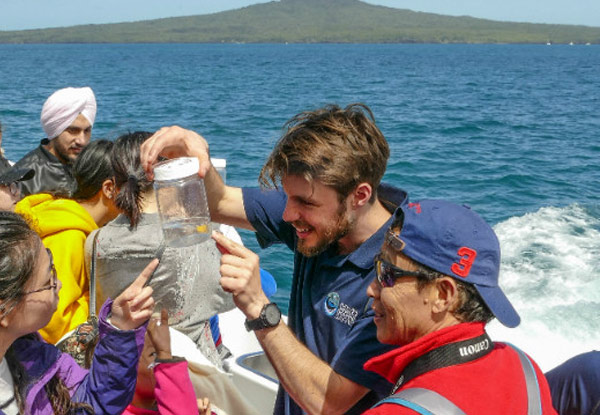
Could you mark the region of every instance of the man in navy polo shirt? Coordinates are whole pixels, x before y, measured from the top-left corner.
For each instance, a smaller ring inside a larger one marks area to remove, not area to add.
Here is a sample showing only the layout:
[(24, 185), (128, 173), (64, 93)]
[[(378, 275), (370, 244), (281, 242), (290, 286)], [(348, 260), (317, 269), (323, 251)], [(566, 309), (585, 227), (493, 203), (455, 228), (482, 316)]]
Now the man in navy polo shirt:
[(205, 178), (212, 220), (254, 230), (262, 247), (284, 242), (296, 254), (289, 310), (289, 328), (281, 322), (278, 307), (270, 302), (261, 290), (257, 255), (217, 233), (213, 237), (222, 248), (221, 285), (234, 295), (236, 305), (247, 315), (246, 328), (253, 330), (277, 372), (281, 385), (274, 414), (360, 414), (393, 386), (378, 375), (361, 369), (365, 361), (390, 349), (377, 341), (372, 312), (365, 291), (374, 276), (374, 258), (381, 246), (394, 209), (407, 200), (402, 190), (380, 184), (389, 156), (389, 145), (375, 124), (371, 111), (364, 105), (354, 104), (344, 108), (330, 106), (296, 115), (286, 124), (287, 128), (263, 167), (260, 177), (261, 184), (276, 190), (242, 189), (225, 186), (211, 164), (207, 142), (195, 133), (174, 126), (160, 130), (142, 146), (142, 161), (150, 175), (153, 161), (161, 154), (168, 157), (185, 155), (199, 157), (200, 175)]

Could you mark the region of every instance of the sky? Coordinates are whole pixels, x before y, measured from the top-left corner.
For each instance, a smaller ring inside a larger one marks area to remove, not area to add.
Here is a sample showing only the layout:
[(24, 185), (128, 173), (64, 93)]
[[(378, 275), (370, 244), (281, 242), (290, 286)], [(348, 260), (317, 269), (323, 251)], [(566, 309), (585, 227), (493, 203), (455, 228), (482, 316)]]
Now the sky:
[[(111, 23), (144, 20), (167, 17), (207, 14), (244, 7), (266, 1), (254, 0), (88, 0), (84, 2), (80, 0), (0, 0), (0, 30), (16, 30), (91, 24)], [(495, 20), (521, 22), (564, 24), (576, 24), (600, 27), (600, 0), (411, 0), (367, 0), (368, 3), (397, 8), (457, 16), (464, 15)]]

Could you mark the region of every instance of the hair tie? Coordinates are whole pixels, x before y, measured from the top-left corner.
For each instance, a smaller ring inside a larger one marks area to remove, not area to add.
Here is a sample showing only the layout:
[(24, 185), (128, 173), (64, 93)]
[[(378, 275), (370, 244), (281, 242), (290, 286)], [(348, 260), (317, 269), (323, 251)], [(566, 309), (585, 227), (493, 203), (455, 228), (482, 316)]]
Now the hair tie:
[(130, 188), (136, 193), (139, 187), (139, 183), (138, 177), (132, 174), (131, 173), (128, 177), (127, 182)]

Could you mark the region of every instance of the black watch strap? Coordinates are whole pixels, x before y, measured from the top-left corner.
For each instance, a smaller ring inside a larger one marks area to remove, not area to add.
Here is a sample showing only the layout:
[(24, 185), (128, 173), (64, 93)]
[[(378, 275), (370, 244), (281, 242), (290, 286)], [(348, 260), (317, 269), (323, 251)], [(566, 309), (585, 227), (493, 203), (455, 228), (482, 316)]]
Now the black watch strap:
[(269, 303), (264, 305), (262, 309), (258, 318), (251, 320), (246, 319), (245, 326), (247, 331), (254, 331), (277, 326), (281, 319), (281, 312), (279, 308), (276, 303)]

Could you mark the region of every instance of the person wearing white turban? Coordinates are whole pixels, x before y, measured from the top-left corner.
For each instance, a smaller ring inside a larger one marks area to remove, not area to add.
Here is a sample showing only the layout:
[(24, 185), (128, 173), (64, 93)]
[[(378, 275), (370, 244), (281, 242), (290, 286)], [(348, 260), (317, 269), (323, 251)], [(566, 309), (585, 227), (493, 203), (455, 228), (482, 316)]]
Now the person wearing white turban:
[(67, 87), (54, 92), (46, 101), (43, 106), (41, 116), (41, 124), (49, 139), (57, 137), (64, 131), (81, 115), (88, 121), (90, 125), (93, 125), (96, 113), (96, 100), (93, 92), (90, 87), (78, 88)]
[(75, 182), (71, 173), (71, 165), (83, 149), (90, 141), (92, 128), (95, 120), (97, 107), (95, 96), (91, 88), (87, 87), (78, 88), (68, 87), (56, 91), (46, 100), (42, 108), (40, 120), (47, 137), (41, 141), (38, 147), (26, 155), (15, 164), (15, 168), (30, 168), (35, 170), (35, 175), (32, 179), (21, 182), (21, 191), (24, 196), (37, 193), (51, 193), (67, 196), (74, 190)]

